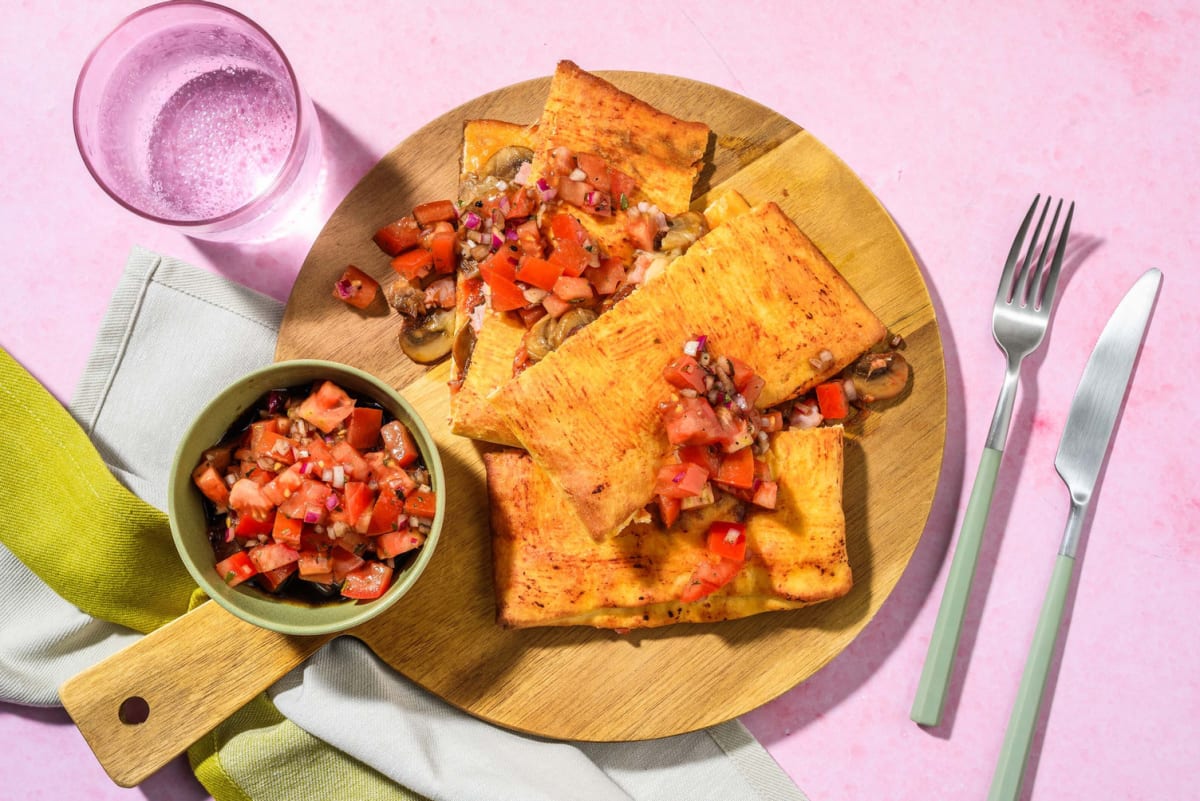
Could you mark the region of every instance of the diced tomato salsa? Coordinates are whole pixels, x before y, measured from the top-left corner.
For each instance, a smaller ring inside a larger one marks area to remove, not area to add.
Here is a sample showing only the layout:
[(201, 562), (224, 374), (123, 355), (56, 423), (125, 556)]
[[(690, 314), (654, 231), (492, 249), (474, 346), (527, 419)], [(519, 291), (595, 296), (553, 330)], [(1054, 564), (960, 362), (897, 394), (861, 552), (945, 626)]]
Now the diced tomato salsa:
[[(379, 597), (425, 542), (437, 507), (437, 493), (411, 432), (370, 400), (350, 394), (332, 381), (318, 381), (313, 385), (269, 392), (228, 432), (221, 444), (205, 452), (192, 477), (205, 500), (216, 573), (230, 586), (247, 582), (271, 594), (317, 603), (344, 598), (365, 601)], [(421, 214), (444, 215), (446, 210), (430, 207)]]

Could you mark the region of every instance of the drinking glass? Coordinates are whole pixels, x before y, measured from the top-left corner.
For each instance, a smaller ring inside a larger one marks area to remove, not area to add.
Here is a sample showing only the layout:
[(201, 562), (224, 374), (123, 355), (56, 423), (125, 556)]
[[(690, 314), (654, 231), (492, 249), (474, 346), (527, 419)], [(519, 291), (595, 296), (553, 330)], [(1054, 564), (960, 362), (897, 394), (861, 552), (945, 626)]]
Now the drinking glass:
[(313, 105), (299, 85), (289, 61), (273, 39), (253, 21), (232, 9), (200, 0), (177, 0), (147, 7), (129, 16), (97, 46), (85, 63), (76, 86), (73, 113), (76, 140), (85, 165), (102, 188), (121, 205), (143, 217), (205, 239), (246, 241), (277, 236), (317, 182), (321, 159), (319, 129)]

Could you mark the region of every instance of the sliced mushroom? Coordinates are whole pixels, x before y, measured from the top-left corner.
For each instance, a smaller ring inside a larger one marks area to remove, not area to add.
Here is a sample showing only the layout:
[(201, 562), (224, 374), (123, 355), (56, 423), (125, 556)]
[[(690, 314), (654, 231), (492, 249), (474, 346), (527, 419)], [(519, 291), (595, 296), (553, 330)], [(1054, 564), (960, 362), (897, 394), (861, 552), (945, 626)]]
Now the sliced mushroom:
[(597, 314), (593, 310), (585, 308), (573, 308), (557, 318), (546, 316), (537, 321), (526, 335), (525, 344), (530, 361), (539, 361), (561, 345), (566, 339), (597, 318)]
[(894, 398), (903, 392), (908, 383), (910, 371), (908, 363), (899, 352), (891, 352), (868, 353), (861, 357), (853, 367), (851, 378), (857, 398), (864, 403), (869, 403)]
[(663, 252), (675, 250), (684, 251), (705, 234), (709, 229), (706, 219), (701, 213), (694, 211), (687, 211), (668, 220), (668, 230), (663, 234), (659, 247)]
[(506, 181), (510, 181), (517, 175), (522, 163), (531, 162), (535, 153), (530, 149), (518, 146), (506, 146), (497, 151), (485, 164), (483, 172), (484, 176), (491, 177)]
[(422, 364), (428, 364), (438, 361), (449, 353), (453, 345), (456, 314), (454, 310), (432, 309), (420, 318), (404, 317), (399, 336), (399, 341), (401, 348), (407, 356), (415, 362)]
[(476, 341), (476, 332), (470, 324), (462, 326), (454, 338), (452, 349), (452, 357), (456, 366), (458, 377), (465, 377), (470, 364), (471, 357)]

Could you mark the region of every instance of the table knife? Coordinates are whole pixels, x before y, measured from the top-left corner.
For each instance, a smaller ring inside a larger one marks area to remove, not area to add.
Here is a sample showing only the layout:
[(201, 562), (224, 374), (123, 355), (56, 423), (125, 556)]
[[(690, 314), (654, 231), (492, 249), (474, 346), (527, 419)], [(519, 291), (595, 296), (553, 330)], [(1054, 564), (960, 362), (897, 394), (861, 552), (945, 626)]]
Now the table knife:
[(1130, 379), (1161, 280), (1161, 272), (1153, 268), (1142, 275), (1128, 291), (1105, 326), (1087, 362), (1073, 400), (1054, 464), (1070, 493), (1071, 504), (1068, 519), (1008, 725), (988, 797), (989, 801), (1015, 801), (1020, 793), (1030, 747), (1074, 569), (1076, 553), (1084, 521)]

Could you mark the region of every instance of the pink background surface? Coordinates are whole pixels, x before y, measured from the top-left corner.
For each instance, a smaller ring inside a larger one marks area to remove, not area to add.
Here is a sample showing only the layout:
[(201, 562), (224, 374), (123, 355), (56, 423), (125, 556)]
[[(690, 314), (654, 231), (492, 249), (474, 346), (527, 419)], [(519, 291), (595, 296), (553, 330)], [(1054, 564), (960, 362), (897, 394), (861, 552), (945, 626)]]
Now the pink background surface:
[[(591, 69), (632, 69), (681, 75), (739, 92), (804, 125), (845, 160), (885, 204), (911, 243), (937, 307), (946, 349), (950, 416), (941, 484), (923, 540), (893, 596), (854, 644), (812, 679), (743, 719), (808, 796), (817, 799), (984, 797), (1069, 506), (1051, 462), (1086, 354), (1122, 293), (1148, 267), (1163, 269), (1165, 281), (1094, 507), (1027, 779), (1027, 799), (1193, 797), (1200, 774), (1200, 580), (1200, 511), (1194, 477), (1197, 451), (1195, 377), (1198, 283), (1196, 279), (1200, 17), (1187, 2), (877, 3), (854, 10), (841, 3), (674, 3), (606, 4), (604, 16), (563, 3), (496, 2), (465, 12), (454, 4), (290, 3), (249, 0), (236, 5), (277, 37), (321, 112), (330, 168), (320, 205), (325, 214), (378, 158), (430, 119), (488, 90), (549, 73), (561, 57)], [(75, 150), (69, 112), (75, 77), (91, 46), (136, 3), (55, 4), (0, 2), (0, 143), (1, 344), (64, 401), (72, 394), (127, 253), (135, 243), (183, 258), (284, 300), (317, 228), (262, 246), (213, 245), (146, 223), (121, 210), (90, 180)], [(1027, 364), (944, 724), (922, 730), (907, 719), (958, 527), (1004, 368), (988, 326), (997, 277), (1021, 214), (1038, 191), (1076, 200), (1075, 253), (1046, 344)], [(0, 796), (29, 799), (198, 799), (206, 796), (180, 759), (135, 790), (112, 786), (64, 712), (0, 705)]]

